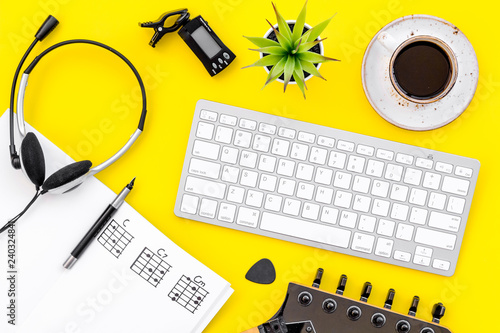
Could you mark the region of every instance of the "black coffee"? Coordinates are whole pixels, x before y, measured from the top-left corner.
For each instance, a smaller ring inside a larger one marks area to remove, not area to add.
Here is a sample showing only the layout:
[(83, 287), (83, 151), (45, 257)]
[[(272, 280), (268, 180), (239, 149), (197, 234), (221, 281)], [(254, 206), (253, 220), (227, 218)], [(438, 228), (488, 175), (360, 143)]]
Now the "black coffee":
[(395, 58), (393, 69), (394, 77), (401, 90), (410, 97), (418, 99), (429, 99), (435, 97), (445, 90), (452, 76), (452, 69), (449, 57), (444, 50), (434, 43), (426, 41), (417, 41), (404, 47)]

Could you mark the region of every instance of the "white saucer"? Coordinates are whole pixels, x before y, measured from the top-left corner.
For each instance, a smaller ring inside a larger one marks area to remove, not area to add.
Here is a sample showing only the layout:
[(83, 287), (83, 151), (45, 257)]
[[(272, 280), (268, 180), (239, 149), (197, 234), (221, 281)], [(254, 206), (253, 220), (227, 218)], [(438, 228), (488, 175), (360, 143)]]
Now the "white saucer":
[[(464, 112), (474, 96), (478, 82), (479, 69), (476, 54), (471, 44), (465, 35), (456, 27), (443, 19), (426, 15), (413, 15), (400, 18), (383, 27), (373, 38), (367, 48), (363, 59), (362, 70), (362, 80), (365, 93), (372, 107), (385, 119), (396, 126), (411, 130), (421, 131), (439, 128), (451, 122)], [(390, 76), (389, 65), (392, 55), (398, 46), (409, 38), (420, 35), (436, 37), (448, 45), (456, 56), (458, 71), (457, 80), (447, 95), (435, 102), (424, 104), (417, 104), (406, 99), (399, 94), (392, 84)]]

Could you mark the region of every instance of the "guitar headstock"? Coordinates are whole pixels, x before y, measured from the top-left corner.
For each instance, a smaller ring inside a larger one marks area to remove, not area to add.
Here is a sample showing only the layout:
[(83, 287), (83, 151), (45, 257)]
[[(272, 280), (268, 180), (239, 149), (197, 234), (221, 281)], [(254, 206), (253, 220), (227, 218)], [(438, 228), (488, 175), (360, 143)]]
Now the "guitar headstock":
[(435, 304), (432, 313), (432, 322), (428, 322), (415, 317), (418, 307), (419, 299), (416, 295), (412, 301), (408, 315), (399, 314), (391, 310), (395, 291), (390, 289), (383, 307), (378, 307), (367, 303), (373, 286), (368, 282), (363, 286), (360, 301), (348, 298), (343, 295), (347, 281), (347, 277), (342, 275), (335, 293), (330, 293), (319, 289), (323, 272), (319, 268), (312, 287), (290, 282), (284, 303), (276, 315), (267, 322), (244, 333), (372, 333), (452, 333), (446, 328), (438, 324), (446, 309), (441, 303)]

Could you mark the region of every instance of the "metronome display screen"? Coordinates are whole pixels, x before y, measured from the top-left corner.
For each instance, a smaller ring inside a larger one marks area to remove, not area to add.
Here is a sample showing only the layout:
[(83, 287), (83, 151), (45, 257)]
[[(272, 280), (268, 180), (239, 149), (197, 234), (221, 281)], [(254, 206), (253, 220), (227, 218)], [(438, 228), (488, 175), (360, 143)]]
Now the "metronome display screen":
[(198, 27), (191, 35), (194, 40), (200, 47), (206, 55), (210, 58), (212, 58), (219, 53), (222, 49), (203, 26)]

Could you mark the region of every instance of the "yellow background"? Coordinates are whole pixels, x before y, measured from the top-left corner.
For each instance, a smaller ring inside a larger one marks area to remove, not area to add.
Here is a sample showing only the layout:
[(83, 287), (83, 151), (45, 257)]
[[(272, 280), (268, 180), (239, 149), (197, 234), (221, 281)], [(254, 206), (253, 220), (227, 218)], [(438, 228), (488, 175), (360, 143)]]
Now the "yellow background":
[[(48, 14), (56, 16), (62, 24), (34, 50), (33, 56), (55, 42), (73, 38), (88, 38), (109, 44), (128, 56), (138, 69), (146, 83), (149, 111), (144, 133), (135, 146), (120, 161), (96, 176), (117, 193), (132, 176), (137, 176), (136, 188), (127, 199), (129, 203), (171, 239), (230, 282), (235, 290), (234, 294), (208, 327), (205, 332), (241, 332), (270, 318), (280, 306), (289, 280), (311, 284), (316, 267), (323, 267), (326, 272), (322, 288), (333, 291), (341, 273), (350, 276), (346, 295), (357, 299), (363, 283), (368, 280), (374, 284), (374, 291), (369, 303), (381, 305), (388, 289), (393, 286), (397, 292), (394, 310), (406, 313), (413, 294), (422, 297), (418, 317), (429, 320), (432, 303), (442, 300), (448, 308), (442, 323), (456, 333), (491, 331), (498, 327), (491, 315), (496, 312), (499, 257), (498, 250), (500, 228), (498, 224), (500, 115), (500, 77), (498, 33), (498, 9), (492, 1), (408, 0), (335, 1), (309, 0), (307, 22), (313, 25), (338, 12), (324, 33), (326, 55), (341, 59), (340, 63), (325, 63), (320, 69), (327, 82), (314, 78), (308, 82), (307, 100), (303, 99), (296, 85), (283, 94), (281, 84), (275, 83), (261, 90), (266, 75), (262, 69), (239, 69), (257, 60), (257, 54), (248, 50), (251, 45), (241, 35), (261, 36), (268, 28), (265, 18), (275, 22), (270, 0), (147, 1), (127, 0), (116, 1), (80, 0), (0, 1), (0, 105), (7, 109), (12, 76), (20, 58), (31, 41), (35, 31)], [(420, 272), (177, 218), (172, 214), (195, 104), (201, 98), (365, 134), (480, 159), (482, 165), (456, 274), (450, 278)], [(386, 122), (372, 109), (363, 93), (360, 71), (363, 53), (371, 38), (382, 26), (399, 17), (411, 14), (429, 14), (444, 18), (459, 27), (473, 44), (479, 61), (480, 73), (479, 86), (471, 106), (453, 123), (441, 129), (420, 133), (399, 129)], [(27, 120), (75, 159), (91, 159), (96, 165), (123, 144), (136, 126), (140, 110), (135, 79), (123, 65), (107, 52), (88, 46), (73, 46), (54, 52), (40, 63), (31, 76), (26, 102)], [(177, 34), (166, 35), (154, 50), (148, 44), (154, 30), (138, 28), (137, 22), (156, 19), (162, 12), (187, 6), (194, 17), (201, 14), (238, 57), (232, 66), (212, 79)], [(277, 282), (268, 286), (252, 284), (244, 279), (245, 272), (255, 262), (265, 256), (276, 264)], [(286, 19), (295, 19), (303, 4), (303, 0), (291, 1), (277, 0), (277, 4)], [(2, 147), (2, 158), (8, 158), (7, 147)]]

